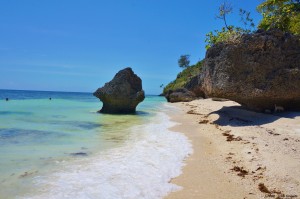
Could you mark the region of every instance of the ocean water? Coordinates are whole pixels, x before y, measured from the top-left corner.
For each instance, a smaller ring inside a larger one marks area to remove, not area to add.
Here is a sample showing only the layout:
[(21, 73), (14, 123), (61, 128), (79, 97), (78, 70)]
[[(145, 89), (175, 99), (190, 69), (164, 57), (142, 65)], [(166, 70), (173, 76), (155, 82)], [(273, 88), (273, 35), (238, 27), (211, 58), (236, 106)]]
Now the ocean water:
[[(45, 92), (0, 90), (0, 199), (19, 198), (51, 198), (55, 199), (66, 198), (95, 198), (99, 199), (138, 198), (152, 199), (162, 198), (170, 192), (180, 189), (176, 185), (169, 183), (170, 179), (180, 175), (184, 158), (192, 151), (190, 143), (183, 134), (170, 131), (169, 128), (175, 125), (167, 115), (166, 111), (177, 111), (166, 104), (164, 97), (148, 96), (137, 108), (137, 114), (129, 115), (114, 115), (97, 113), (103, 104), (89, 93)], [(9, 101), (4, 100), (9, 97)]]

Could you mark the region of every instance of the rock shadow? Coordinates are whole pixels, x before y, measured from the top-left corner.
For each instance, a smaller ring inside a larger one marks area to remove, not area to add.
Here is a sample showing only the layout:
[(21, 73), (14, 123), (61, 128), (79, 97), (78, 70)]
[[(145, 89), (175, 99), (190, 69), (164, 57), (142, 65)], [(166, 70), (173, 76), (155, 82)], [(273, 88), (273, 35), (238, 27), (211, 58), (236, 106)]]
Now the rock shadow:
[(136, 111), (135, 115), (142, 116), (146, 116), (150, 115), (150, 113), (145, 111)]
[(219, 115), (219, 118), (212, 123), (217, 124), (221, 126), (253, 126), (262, 125), (266, 124), (271, 123), (281, 118), (287, 118), (292, 119), (298, 117), (300, 117), (300, 112), (287, 112), (272, 114), (268, 114), (256, 112), (246, 109), (240, 106), (232, 106), (228, 107), (223, 107), (219, 110), (212, 112), (207, 115), (215, 114)]
[(103, 113), (99, 111), (97, 113), (103, 114), (106, 115), (122, 116), (131, 115), (142, 116), (146, 116), (150, 115), (150, 113), (145, 111), (137, 111), (133, 113)]

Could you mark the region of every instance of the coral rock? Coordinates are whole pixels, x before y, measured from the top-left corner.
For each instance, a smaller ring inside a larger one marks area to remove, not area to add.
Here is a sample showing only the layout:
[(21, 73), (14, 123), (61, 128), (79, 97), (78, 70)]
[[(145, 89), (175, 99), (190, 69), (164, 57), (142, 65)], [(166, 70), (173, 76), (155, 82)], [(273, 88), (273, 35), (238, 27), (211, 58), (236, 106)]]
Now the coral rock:
[(131, 68), (125, 68), (117, 73), (113, 79), (109, 82), (105, 84), (102, 88), (97, 89), (97, 90), (93, 95), (100, 99), (103, 103), (103, 108), (99, 111), (102, 113), (122, 114), (135, 113), (137, 105), (144, 100), (145, 96), (144, 92), (142, 89), (142, 80), (133, 72)]
[(184, 88), (178, 88), (180, 89), (173, 90), (169, 90), (165, 95), (166, 98), (168, 102), (174, 103), (175, 102), (188, 102), (196, 99), (197, 98), (195, 94), (192, 92)]
[(275, 30), (265, 31), (260, 30), (255, 33), (242, 35), (239, 39), (230, 43), (219, 43), (213, 46), (207, 51), (201, 77), (202, 88), (209, 97), (225, 98), (235, 101), (248, 108), (257, 111), (274, 110), (275, 105), (283, 107), (286, 110), (300, 110), (300, 41), (299, 37), (274, 29)]

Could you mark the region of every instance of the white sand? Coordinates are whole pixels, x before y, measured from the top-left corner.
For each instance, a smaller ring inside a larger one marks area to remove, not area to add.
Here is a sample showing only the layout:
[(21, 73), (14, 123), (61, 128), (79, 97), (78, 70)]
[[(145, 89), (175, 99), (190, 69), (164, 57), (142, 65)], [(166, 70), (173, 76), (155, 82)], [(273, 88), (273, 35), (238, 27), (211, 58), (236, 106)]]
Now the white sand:
[[(208, 99), (204, 100), (197, 100), (187, 103), (180, 103), (172, 104), (180, 109), (179, 112), (170, 112), (169, 114), (173, 120), (181, 124), (171, 129), (183, 133), (192, 141), (194, 152), (187, 160), (181, 176), (172, 180), (172, 182), (183, 187), (181, 191), (174, 192), (167, 196), (168, 199), (180, 199), (207, 198), (211, 199), (260, 198), (300, 198), (300, 113), (295, 113), (265, 114), (244, 110), (237, 103), (230, 101), (220, 102)], [(263, 184), (271, 193), (265, 193), (259, 190), (259, 184)], [(246, 171), (246, 175), (243, 176), (240, 171), (233, 171), (241, 169)], [(231, 137), (233, 141), (225, 141)]]

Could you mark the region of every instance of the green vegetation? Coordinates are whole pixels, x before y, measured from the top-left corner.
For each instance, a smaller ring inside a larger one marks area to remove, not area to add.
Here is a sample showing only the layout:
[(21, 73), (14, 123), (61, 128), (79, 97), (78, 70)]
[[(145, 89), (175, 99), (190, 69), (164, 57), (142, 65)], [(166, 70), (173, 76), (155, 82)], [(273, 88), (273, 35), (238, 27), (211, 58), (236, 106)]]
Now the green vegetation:
[(190, 55), (181, 55), (178, 61), (178, 63), (179, 67), (184, 68), (185, 68), (189, 67), (190, 61), (189, 59)]
[(236, 27), (232, 25), (228, 25), (227, 19), (226, 17), (227, 15), (232, 13), (233, 8), (232, 8), (231, 4), (225, 2), (219, 6), (219, 13), (216, 17), (219, 19), (223, 20), (225, 26), (220, 30), (216, 30), (209, 32), (206, 36), (205, 42), (207, 43), (206, 48), (207, 49), (208, 49), (213, 45), (220, 42), (235, 42), (242, 34), (246, 34), (251, 32), (255, 25), (254, 26), (253, 20), (250, 16), (250, 12), (248, 12), (242, 9), (239, 10), (239, 14), (241, 18), (241, 22), (243, 23), (244, 27), (244, 28), (240, 27)]
[(199, 61), (197, 64), (190, 66), (186, 68), (181, 72), (178, 74), (176, 79), (167, 85), (164, 89), (163, 93), (165, 93), (169, 90), (180, 88), (183, 88), (190, 79), (195, 76), (198, 75), (201, 69), (202, 65), (202, 61)]
[[(263, 17), (258, 26), (260, 29), (268, 30), (273, 28), (277, 28), (283, 31), (292, 33), (296, 35), (300, 35), (300, 0), (265, 0), (264, 2), (257, 6), (257, 11), (262, 14)], [(226, 19), (227, 15), (232, 13), (232, 6), (226, 2), (221, 4), (219, 8), (219, 13), (216, 17), (224, 21), (224, 27), (220, 30), (216, 30), (209, 32), (206, 36), (205, 42), (207, 43), (206, 48), (207, 50), (213, 45), (220, 42), (234, 42), (243, 34), (247, 34), (252, 32), (255, 26), (253, 20), (250, 16), (250, 12), (240, 9), (239, 14), (244, 27), (229, 25)]]
[(263, 18), (257, 27), (267, 30), (274, 28), (277, 28), (283, 31), (289, 32), (294, 34), (296, 35), (300, 35), (300, 0), (266, 0), (266, 1), (260, 4), (257, 8), (258, 12), (260, 12), (263, 16)]
[[(296, 35), (300, 35), (300, 0), (266, 0), (258, 6), (256, 10), (264, 16), (257, 27), (267, 30), (274, 28), (277, 28), (283, 31), (292, 33)], [(208, 33), (205, 40), (207, 49), (219, 42), (234, 43), (244, 34), (249, 34), (255, 30), (255, 25), (252, 18), (251, 19), (250, 14), (251, 13), (239, 8), (239, 15), (241, 19), (242, 27), (238, 26), (228, 25), (227, 16), (232, 13), (233, 9), (230, 3), (225, 2), (220, 5), (216, 18), (222, 20), (224, 23), (224, 27), (221, 28), (221, 30), (215, 30)], [(185, 86), (191, 78), (199, 74), (202, 66), (202, 60), (193, 66), (189, 66), (189, 55), (182, 55), (178, 61), (178, 65), (183, 68), (186, 68), (182, 72), (178, 74), (177, 78), (165, 87), (163, 93), (166, 93), (168, 90), (173, 89), (181, 88)]]
[(213, 33), (212, 31), (207, 34), (206, 33), (206, 37), (205, 42), (207, 43), (206, 48), (207, 49), (208, 49), (213, 45), (220, 42), (226, 42), (230, 43), (231, 42), (235, 42), (241, 35), (246, 33), (250, 33), (250, 30), (246, 30), (242, 28), (239, 27), (229, 26), (230, 29), (226, 29), (224, 26), (219, 32), (219, 30), (215, 30)]

